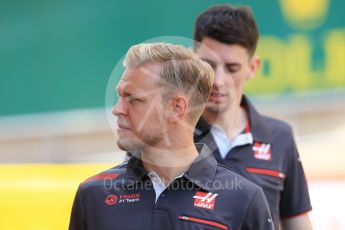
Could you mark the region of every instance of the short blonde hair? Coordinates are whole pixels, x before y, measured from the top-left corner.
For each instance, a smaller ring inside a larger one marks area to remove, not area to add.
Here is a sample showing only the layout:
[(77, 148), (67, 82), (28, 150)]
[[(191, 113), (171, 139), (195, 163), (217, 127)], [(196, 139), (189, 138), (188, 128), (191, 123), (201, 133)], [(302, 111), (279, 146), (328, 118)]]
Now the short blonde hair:
[(132, 46), (127, 53), (123, 64), (126, 68), (130, 68), (152, 63), (160, 63), (162, 64), (159, 76), (163, 83), (164, 87), (166, 87), (170, 94), (181, 92), (188, 96), (189, 103), (193, 108), (189, 112), (191, 118), (196, 122), (199, 118), (206, 105), (211, 91), (214, 78), (214, 72), (210, 65), (200, 59), (192, 50), (180, 45), (175, 45), (167, 43), (146, 43)]

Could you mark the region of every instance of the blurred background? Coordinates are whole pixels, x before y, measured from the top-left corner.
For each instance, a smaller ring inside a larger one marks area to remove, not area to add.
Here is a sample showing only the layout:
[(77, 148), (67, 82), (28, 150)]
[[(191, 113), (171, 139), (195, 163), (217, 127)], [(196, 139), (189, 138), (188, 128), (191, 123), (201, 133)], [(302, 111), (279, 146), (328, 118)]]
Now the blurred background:
[(345, 229), (345, 222), (342, 215), (345, 204), (345, 156), (342, 145), (345, 137), (345, 2), (341, 0), (316, 0), (216, 1), (98, 1), (94, 0), (28, 1), (15, 1), (0, 1), (0, 229), (52, 230), (67, 228), (73, 198), (78, 185), (81, 181), (94, 174), (117, 164), (123, 160), (124, 154), (117, 149), (114, 135), (108, 122), (105, 98), (107, 84), (113, 69), (131, 45), (160, 36), (178, 36), (192, 38), (194, 20), (199, 13), (215, 3), (245, 4), (252, 8), (261, 31), (261, 39), (257, 53), (264, 61), (258, 74), (246, 87), (246, 91), (260, 112), (285, 120), (293, 126), (300, 153), (309, 184), (313, 210), (310, 214), (315, 229)]

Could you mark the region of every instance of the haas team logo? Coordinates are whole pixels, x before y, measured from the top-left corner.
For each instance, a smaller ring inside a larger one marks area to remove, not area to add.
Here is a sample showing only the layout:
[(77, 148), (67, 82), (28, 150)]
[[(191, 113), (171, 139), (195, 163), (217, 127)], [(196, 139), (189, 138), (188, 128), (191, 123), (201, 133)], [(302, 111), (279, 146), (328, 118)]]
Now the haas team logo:
[(116, 204), (118, 200), (117, 196), (115, 195), (108, 195), (105, 200), (105, 203), (110, 206)]
[(219, 195), (217, 194), (213, 194), (209, 192), (210, 193), (201, 192), (197, 191), (195, 196), (192, 197), (195, 199), (194, 204), (195, 207), (203, 208), (212, 210), (214, 209), (216, 197)]
[(114, 205), (118, 203), (119, 204), (123, 204), (123, 203), (127, 204), (138, 202), (140, 201), (140, 194), (121, 194), (117, 196), (115, 195), (108, 195), (106, 198), (104, 202), (109, 206)]
[(254, 143), (253, 149), (254, 153), (254, 157), (257, 159), (264, 160), (271, 160), (271, 155), (270, 144), (260, 143)]

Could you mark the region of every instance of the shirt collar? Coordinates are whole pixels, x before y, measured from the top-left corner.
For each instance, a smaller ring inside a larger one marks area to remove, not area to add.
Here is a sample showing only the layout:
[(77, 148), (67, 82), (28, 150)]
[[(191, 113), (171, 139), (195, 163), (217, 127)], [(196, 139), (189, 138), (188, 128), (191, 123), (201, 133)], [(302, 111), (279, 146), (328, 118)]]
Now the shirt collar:
[(126, 185), (132, 185), (137, 183), (138, 182), (142, 181), (144, 176), (148, 173), (148, 171), (144, 169), (142, 162), (136, 155), (131, 155), (130, 159), (128, 160), (127, 169), (126, 182), (125, 180)]
[(264, 117), (258, 113), (254, 106), (251, 103), (248, 98), (244, 95), (243, 95), (241, 103), (241, 106), (245, 108), (248, 114), (249, 120), (249, 125), (250, 131), (252, 134), (255, 142), (270, 143), (272, 143), (273, 138), (270, 129), (265, 124)]
[[(216, 173), (217, 163), (207, 145), (203, 144), (196, 144), (197, 149), (199, 154), (190, 167), (182, 176), (187, 179), (203, 189), (207, 191), (210, 189), (210, 185)], [(127, 170), (127, 174), (125, 184), (128, 186), (135, 184), (143, 180), (144, 176), (146, 176), (149, 172), (146, 170), (144, 168), (141, 160), (135, 156), (133, 156), (128, 160)]]
[[(246, 128), (246, 132), (250, 131), (252, 134), (253, 138), (255, 142), (270, 143), (272, 143), (273, 140), (271, 132), (265, 124), (264, 119), (264, 117), (258, 113), (254, 106), (250, 103), (249, 99), (244, 95), (243, 94), (241, 102), (241, 106), (244, 107), (248, 114), (249, 122)], [(202, 137), (206, 136), (209, 132), (212, 126), (211, 125), (207, 123), (207, 121), (202, 118), (200, 118), (197, 124), (194, 134), (195, 135)]]
[(228, 156), (229, 152), (234, 148), (238, 146), (243, 146), (249, 144), (253, 144), (253, 137), (251, 132), (246, 130), (239, 134), (232, 140), (230, 141), (225, 131), (220, 127), (216, 125), (211, 128), (211, 133), (213, 138), (217, 145), (221, 158), (224, 159)]
[(198, 151), (199, 151), (199, 155), (198, 156), (192, 164), (188, 171), (184, 174), (185, 177), (203, 189), (207, 191), (209, 191), (211, 183), (209, 182), (212, 182), (216, 172), (217, 165), (217, 161), (216, 161), (207, 145), (203, 144), (196, 144), (196, 146), (199, 146)]

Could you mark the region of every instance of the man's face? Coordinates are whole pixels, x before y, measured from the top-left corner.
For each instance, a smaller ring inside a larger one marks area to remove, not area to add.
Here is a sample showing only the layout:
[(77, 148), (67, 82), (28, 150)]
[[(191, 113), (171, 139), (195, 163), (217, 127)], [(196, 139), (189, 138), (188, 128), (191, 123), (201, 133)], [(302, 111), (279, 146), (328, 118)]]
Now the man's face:
[(215, 72), (215, 78), (208, 105), (206, 110), (216, 113), (221, 113), (240, 106), (240, 103), (243, 91), (245, 81), (251, 79), (255, 73), (258, 64), (258, 60), (251, 59), (246, 49), (240, 45), (234, 44), (234, 45), (222, 43), (210, 38), (206, 37), (202, 40), (200, 48), (196, 52), (200, 58), (209, 63)]
[(138, 150), (142, 150), (146, 146), (157, 146), (163, 139), (163, 128), (165, 124), (162, 105), (162, 88), (157, 85), (158, 75), (160, 68), (158, 64), (154, 63), (155, 64), (147, 64), (140, 67), (130, 68), (126, 69), (116, 89), (119, 96), (119, 99), (112, 112), (118, 119), (118, 138), (117, 143), (119, 148), (133, 153)]

